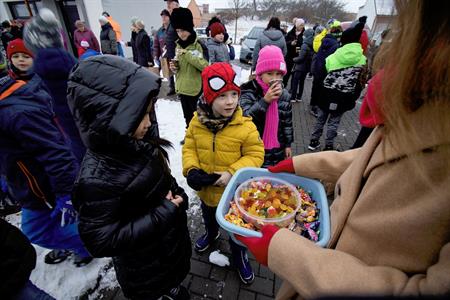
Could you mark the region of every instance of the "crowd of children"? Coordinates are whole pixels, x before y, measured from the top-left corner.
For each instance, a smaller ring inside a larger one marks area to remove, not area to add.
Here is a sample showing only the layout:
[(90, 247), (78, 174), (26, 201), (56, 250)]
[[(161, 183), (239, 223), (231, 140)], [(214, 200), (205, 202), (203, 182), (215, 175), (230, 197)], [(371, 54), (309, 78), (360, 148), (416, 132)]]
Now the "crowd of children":
[[(187, 226), (188, 196), (171, 174), (167, 149), (172, 144), (158, 136), (155, 105), (161, 84), (160, 78), (143, 67), (148, 61), (148, 57), (139, 65), (115, 55), (98, 55), (84, 38), (77, 44), (80, 57), (79, 63), (63, 48), (59, 24), (52, 14), (45, 10), (25, 25), (24, 39), (10, 40), (7, 47), (8, 70), (3, 70), (0, 80), (0, 173), (7, 180), (2, 180), (2, 188), (22, 206), (21, 230), (30, 242), (51, 250), (45, 257), (45, 263), (57, 264), (73, 253), (75, 266), (82, 267), (96, 257), (111, 257), (118, 281), (126, 297), (134, 299), (189, 299), (189, 292), (181, 284), (190, 270), (191, 240)], [(364, 16), (343, 31), (337, 20), (330, 21), (327, 28), (304, 29), (304, 20), (298, 18), (287, 42), (288, 63), (281, 48), (275, 45), (268, 45), (258, 50), (255, 63), (255, 78), (242, 84), (231, 66), (226, 29), (220, 21), (211, 22), (209, 28), (210, 36), (205, 45), (196, 35), (191, 10), (184, 8), (177, 8), (161, 15), (170, 18), (170, 26), (177, 34), (175, 56), (170, 61), (170, 69), (176, 75), (175, 89), (181, 103), (186, 129), (182, 150), (182, 171), (189, 186), (196, 191), (200, 202), (205, 232), (194, 242), (194, 249), (200, 253), (213, 246), (221, 234), (215, 216), (218, 203), (233, 174), (243, 167), (268, 167), (273, 171), (295, 171), (292, 158), (293, 130), (292, 103), (301, 99), (305, 79), (310, 70), (314, 78), (310, 106), (317, 118), (308, 149), (319, 149), (323, 127), (328, 124), (324, 150), (333, 150), (340, 120), (345, 112), (352, 109), (365, 84), (366, 59), (359, 41), (366, 21)], [(245, 248), (230, 239), (229, 243), (235, 268), (242, 282), (249, 285), (256, 279)], [(102, 20), (101, 48), (104, 53), (117, 54), (118, 46), (113, 27), (106, 15)], [(268, 264), (268, 243), (278, 230), (265, 228), (262, 232), (271, 238), (254, 247), (255, 240), (242, 239), (252, 252), (259, 252), (258, 247), (266, 250), (261, 262)], [(26, 286), (33, 262), (33, 253), (27, 253), (28, 266), (17, 285)], [(295, 162), (297, 174), (313, 177), (318, 173)], [(292, 72), (290, 94), (282, 81)], [(288, 272), (279, 269), (285, 263), (277, 261), (274, 267), (279, 273)], [(370, 107), (378, 105), (371, 90)], [(284, 253), (280, 246), (274, 246), (273, 251)], [(338, 152), (329, 152), (337, 158), (344, 159)], [(312, 162), (296, 158), (308, 165)], [(5, 231), (12, 231), (0, 222)], [(372, 135), (372, 147), (377, 146)], [(82, 34), (84, 24), (79, 23)], [(22, 249), (29, 249), (25, 242)]]

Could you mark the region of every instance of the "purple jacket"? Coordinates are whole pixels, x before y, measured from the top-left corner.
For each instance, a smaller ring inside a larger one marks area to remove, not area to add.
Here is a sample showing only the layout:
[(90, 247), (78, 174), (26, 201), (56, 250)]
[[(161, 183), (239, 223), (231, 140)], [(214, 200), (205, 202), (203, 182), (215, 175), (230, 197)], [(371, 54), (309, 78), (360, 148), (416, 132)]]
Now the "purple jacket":
[(81, 47), (80, 43), (84, 40), (88, 42), (90, 47), (89, 48), (94, 50), (98, 52), (100, 52), (100, 47), (97, 39), (92, 31), (86, 28), (85, 31), (82, 32), (77, 29), (74, 33), (74, 42), (77, 48)]

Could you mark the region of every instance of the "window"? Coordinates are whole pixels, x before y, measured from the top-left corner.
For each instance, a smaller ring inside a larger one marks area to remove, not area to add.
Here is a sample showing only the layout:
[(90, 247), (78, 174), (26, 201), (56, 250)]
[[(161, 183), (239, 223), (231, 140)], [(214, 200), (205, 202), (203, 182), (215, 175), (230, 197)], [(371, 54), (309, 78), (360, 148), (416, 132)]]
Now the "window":
[[(24, 1), (17, 1), (13, 2), (8, 2), (8, 5), (12, 15), (13, 19), (27, 19), (30, 17), (29, 12), (27, 6)], [(40, 0), (35, 0), (37, 1), (30, 0), (29, 3), (33, 15), (37, 14), (39, 9), (43, 8), (43, 5)]]

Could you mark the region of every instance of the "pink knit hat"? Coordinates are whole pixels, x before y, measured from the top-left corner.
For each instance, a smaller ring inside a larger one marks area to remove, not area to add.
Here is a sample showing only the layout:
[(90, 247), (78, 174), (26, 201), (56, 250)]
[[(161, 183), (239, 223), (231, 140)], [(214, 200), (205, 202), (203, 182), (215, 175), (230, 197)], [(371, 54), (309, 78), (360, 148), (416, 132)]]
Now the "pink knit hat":
[(284, 76), (287, 71), (286, 64), (281, 50), (279, 47), (272, 45), (268, 45), (260, 50), (256, 67), (256, 75), (260, 75), (263, 73), (276, 70), (282, 72)]

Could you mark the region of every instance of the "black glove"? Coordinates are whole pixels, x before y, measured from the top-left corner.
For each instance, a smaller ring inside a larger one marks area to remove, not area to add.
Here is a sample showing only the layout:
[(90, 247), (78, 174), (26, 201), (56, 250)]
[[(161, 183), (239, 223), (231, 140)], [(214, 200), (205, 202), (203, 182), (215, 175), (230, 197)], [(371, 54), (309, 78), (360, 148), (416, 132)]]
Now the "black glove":
[(200, 169), (192, 169), (188, 174), (187, 178), (187, 182), (189, 186), (193, 189), (197, 191), (200, 191), (202, 187), (214, 184), (220, 177), (220, 175), (218, 174), (212, 173), (214, 174), (209, 174), (204, 171)]

